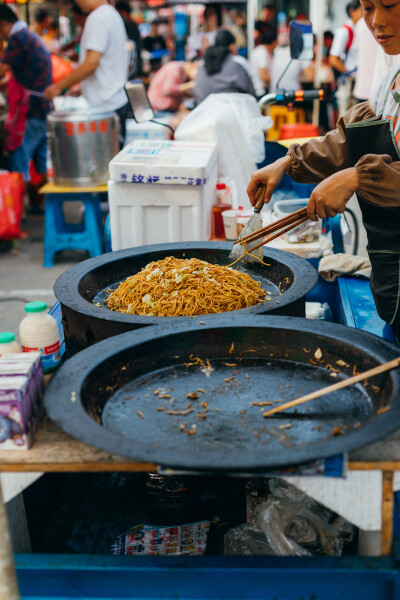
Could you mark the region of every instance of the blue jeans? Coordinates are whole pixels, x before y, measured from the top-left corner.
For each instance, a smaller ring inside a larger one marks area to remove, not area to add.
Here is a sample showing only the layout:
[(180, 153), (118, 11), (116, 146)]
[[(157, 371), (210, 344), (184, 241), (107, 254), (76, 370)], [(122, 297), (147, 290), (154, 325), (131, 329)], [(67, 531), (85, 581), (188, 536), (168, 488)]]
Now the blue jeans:
[(46, 120), (34, 118), (27, 120), (24, 139), (22, 145), (14, 151), (10, 152), (8, 158), (9, 170), (13, 172), (19, 172), (23, 173), (25, 181), (29, 181), (29, 162), (32, 160), (36, 169), (39, 174), (46, 174), (47, 138), (47, 125)]

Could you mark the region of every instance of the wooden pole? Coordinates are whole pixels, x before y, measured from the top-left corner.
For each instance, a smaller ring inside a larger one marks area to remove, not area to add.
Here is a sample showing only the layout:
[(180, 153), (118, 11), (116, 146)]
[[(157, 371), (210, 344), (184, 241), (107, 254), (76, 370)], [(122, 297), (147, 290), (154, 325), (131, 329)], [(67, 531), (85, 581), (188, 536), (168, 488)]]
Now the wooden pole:
[(3, 499), (2, 489), (0, 480), (0, 600), (20, 600), (19, 592), (15, 568), (13, 553), (6, 509)]
[(383, 471), (382, 476), (382, 516), (381, 539), (381, 556), (389, 555), (392, 549), (393, 529), (394, 500), (393, 483), (394, 474), (393, 471)]

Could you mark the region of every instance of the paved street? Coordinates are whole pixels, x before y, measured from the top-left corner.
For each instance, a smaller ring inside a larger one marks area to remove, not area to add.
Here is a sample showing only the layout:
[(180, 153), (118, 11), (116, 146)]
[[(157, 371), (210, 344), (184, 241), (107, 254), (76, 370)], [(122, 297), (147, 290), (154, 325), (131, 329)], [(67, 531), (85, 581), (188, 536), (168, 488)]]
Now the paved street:
[(88, 253), (84, 251), (67, 251), (57, 254), (55, 266), (51, 268), (43, 268), (43, 242), (44, 216), (28, 216), (22, 223), (22, 230), (28, 232), (27, 238), (17, 241), (15, 247), (11, 248), (7, 245), (0, 243), (0, 331), (13, 331), (16, 335), (17, 341), (19, 341), (18, 327), (19, 323), (25, 315), (24, 308), (25, 303), (32, 301), (41, 300), (47, 302), (49, 309), (56, 300), (53, 293), (53, 285), (58, 276), (71, 266), (82, 260), (88, 258)]

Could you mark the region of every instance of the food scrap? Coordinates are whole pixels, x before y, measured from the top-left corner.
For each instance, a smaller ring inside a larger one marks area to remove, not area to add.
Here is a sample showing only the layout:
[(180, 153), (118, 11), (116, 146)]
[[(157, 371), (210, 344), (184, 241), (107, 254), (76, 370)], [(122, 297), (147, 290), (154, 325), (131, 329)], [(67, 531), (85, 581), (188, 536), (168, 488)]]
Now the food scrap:
[(292, 427), (292, 423), (287, 423), (289, 424), (283, 424), (279, 426), (280, 431), (281, 430), (288, 429)]
[(138, 416), (139, 416), (143, 419), (145, 418), (144, 414), (140, 411), (138, 411), (140, 410), (136, 411)]
[(326, 367), (325, 368), (330, 371), (335, 373), (339, 373), (340, 371), (339, 369), (335, 369), (331, 364), (326, 364)]
[(229, 354), (232, 354), (234, 350), (234, 344), (233, 341), (229, 350)]
[(251, 403), (251, 407), (257, 406), (260, 407), (264, 406), (268, 406), (272, 405), (272, 403), (271, 401), (259, 402), (254, 401), (252, 402)]
[(381, 407), (381, 408), (377, 410), (377, 414), (382, 414), (387, 412), (391, 410), (391, 406), (387, 406), (385, 407)]
[(322, 356), (322, 352), (320, 348), (316, 348), (318, 349), (314, 352), (314, 355), (315, 359), (319, 361), (321, 360), (323, 355)]
[(205, 390), (201, 388), (197, 388), (197, 392), (205, 393)]
[(189, 355), (189, 357), (190, 362), (185, 364), (185, 368), (196, 365), (200, 365), (201, 367), (201, 371), (208, 377), (210, 377), (212, 371), (214, 370), (211, 365), (209, 359), (206, 359), (206, 361), (203, 361), (200, 357), (196, 357), (195, 358), (193, 354)]
[(339, 366), (343, 367), (347, 367), (350, 365), (344, 361), (340, 359), (335, 363)]
[(191, 393), (186, 394), (186, 398), (193, 400), (195, 400), (199, 398), (200, 397), (198, 393), (194, 392), (189, 392)]
[(167, 410), (167, 413), (171, 415), (186, 415), (191, 413), (195, 410), (192, 408), (187, 408), (189, 409), (179, 410)]
[(337, 426), (332, 429), (331, 434), (335, 436), (342, 435), (344, 433), (342, 428), (338, 426)]

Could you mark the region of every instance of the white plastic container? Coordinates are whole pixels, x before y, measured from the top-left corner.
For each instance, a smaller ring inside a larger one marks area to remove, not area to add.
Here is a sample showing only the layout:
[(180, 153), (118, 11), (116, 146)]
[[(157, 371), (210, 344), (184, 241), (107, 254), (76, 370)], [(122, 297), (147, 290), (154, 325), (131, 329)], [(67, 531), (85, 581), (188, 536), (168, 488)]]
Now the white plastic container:
[(15, 338), (15, 334), (11, 332), (2, 332), (0, 335), (0, 356), (5, 354), (16, 353), (20, 353), (21, 349), (20, 345), (16, 342)]
[(215, 192), (217, 180), (217, 163), (214, 144), (204, 143), (167, 141), (135, 140), (114, 157), (109, 164), (110, 179), (108, 189), (112, 250), (118, 250), (140, 245), (192, 241), (208, 241), (210, 237), (211, 210), (215, 200)]
[[(165, 125), (168, 124), (169, 119), (165, 118), (157, 118), (158, 123), (148, 122), (138, 123), (133, 119), (127, 119), (126, 124), (126, 129), (125, 146), (133, 141), (138, 139), (141, 140), (166, 140), (170, 139), (171, 132)], [(159, 123), (163, 123), (164, 125), (160, 125)]]
[(224, 227), (225, 237), (227, 241), (232, 241), (236, 240), (238, 236), (237, 230), (236, 210), (232, 209), (232, 210), (223, 211), (222, 215)]
[(23, 352), (39, 351), (41, 354), (41, 361), (44, 374), (49, 373), (55, 370), (59, 364), (61, 359), (60, 354), (60, 348), (57, 322), (51, 315), (47, 314), (47, 307), (46, 303), (38, 301), (29, 303), (25, 305), (25, 311), (27, 315), (20, 323), (19, 328), (20, 338)]
[(225, 210), (222, 214), (224, 225), (225, 235), (226, 241), (232, 241), (236, 240), (250, 218), (254, 213), (254, 209), (247, 209), (240, 208), (226, 211)]
[[(283, 236), (289, 243), (310, 243), (318, 240), (321, 233), (322, 225), (322, 219), (316, 222), (308, 220), (304, 223), (292, 229)], [(273, 208), (277, 218), (279, 219), (286, 217), (292, 213), (307, 206), (308, 199), (295, 199), (291, 200), (280, 200), (275, 202)]]

